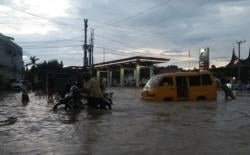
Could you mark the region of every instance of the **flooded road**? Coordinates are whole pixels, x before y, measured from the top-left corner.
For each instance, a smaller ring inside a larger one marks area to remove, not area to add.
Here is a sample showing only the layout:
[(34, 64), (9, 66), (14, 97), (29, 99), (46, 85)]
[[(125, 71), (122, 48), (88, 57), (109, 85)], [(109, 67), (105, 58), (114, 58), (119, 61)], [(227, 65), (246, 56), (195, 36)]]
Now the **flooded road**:
[(85, 109), (76, 114), (65, 113), (63, 111), (55, 113), (51, 110), (54, 105), (48, 104), (45, 98), (40, 98), (30, 93), (30, 103), (23, 107), (20, 101), (20, 93), (5, 93), (0, 95), (0, 123), (11, 117), (17, 120), (10, 124), (0, 124), (0, 155), (10, 154), (27, 155), (43, 154), (54, 155), (107, 154), (147, 154), (151, 155), (180, 154), (249, 154), (250, 150), (250, 96), (243, 96), (239, 97), (235, 100), (224, 102), (224, 94), (219, 93), (217, 102), (203, 102), (197, 103), (193, 102), (163, 103), (142, 101), (139, 97), (139, 90), (131, 88), (115, 88), (110, 90), (114, 92), (114, 105), (112, 111), (98, 110), (89, 110)]

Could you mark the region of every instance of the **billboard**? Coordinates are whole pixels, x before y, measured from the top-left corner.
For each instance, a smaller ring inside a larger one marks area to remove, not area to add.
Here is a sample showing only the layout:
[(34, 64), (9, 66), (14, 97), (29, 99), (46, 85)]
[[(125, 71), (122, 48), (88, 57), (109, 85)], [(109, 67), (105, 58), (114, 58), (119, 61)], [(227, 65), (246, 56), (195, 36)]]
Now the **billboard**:
[(209, 48), (201, 48), (199, 54), (199, 69), (202, 70), (208, 70), (209, 68)]

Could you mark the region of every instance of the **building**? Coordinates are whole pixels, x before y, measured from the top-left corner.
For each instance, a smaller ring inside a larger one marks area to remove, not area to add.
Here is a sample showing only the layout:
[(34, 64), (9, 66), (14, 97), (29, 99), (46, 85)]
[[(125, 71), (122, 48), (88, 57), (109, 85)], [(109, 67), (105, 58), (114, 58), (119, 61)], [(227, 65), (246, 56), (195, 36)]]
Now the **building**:
[(103, 79), (105, 80), (108, 86), (140, 86), (145, 84), (149, 78), (153, 76), (154, 74), (154, 64), (165, 63), (169, 61), (169, 59), (163, 58), (150, 57), (140, 56), (134, 56), (136, 57), (131, 57), (123, 59), (116, 60), (100, 63), (94, 65), (95, 71), (96, 69), (97, 78), (98, 80)]
[[(247, 58), (243, 59), (239, 59), (239, 58), (235, 53), (234, 49), (233, 48), (232, 55), (231, 59), (228, 64), (223, 67), (216, 68), (212, 68), (210, 69), (213, 73), (214, 71), (214, 75), (219, 78), (224, 78), (229, 80), (234, 79), (244, 82), (246, 82), (245, 83), (250, 81), (250, 48), (249, 50), (249, 54)], [(239, 70), (239, 66), (240, 68), (240, 73)], [(239, 78), (241, 79), (238, 79)]]
[(250, 67), (250, 48), (249, 50), (249, 54), (247, 58), (245, 59), (239, 59), (236, 55), (234, 50), (233, 48), (232, 56), (230, 62), (224, 67), (228, 68), (237, 67), (239, 65), (243, 67)]
[(15, 39), (4, 35), (0, 33), (0, 81), (2, 84), (6, 84), (12, 79), (21, 79), (24, 67), (23, 61), (22, 58), (23, 53), (22, 52), (22, 48), (12, 41)]

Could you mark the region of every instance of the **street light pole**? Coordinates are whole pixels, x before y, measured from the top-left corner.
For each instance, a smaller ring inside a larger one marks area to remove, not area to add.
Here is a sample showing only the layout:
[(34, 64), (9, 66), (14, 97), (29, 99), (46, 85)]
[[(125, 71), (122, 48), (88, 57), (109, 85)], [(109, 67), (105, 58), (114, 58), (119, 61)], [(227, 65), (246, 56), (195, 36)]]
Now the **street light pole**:
[(241, 73), (240, 70), (240, 64), (241, 66), (240, 61), (240, 46), (241, 44), (246, 42), (246, 40), (239, 40), (241, 41), (236, 41), (236, 42), (238, 45), (238, 65), (237, 63), (238, 67), (238, 82), (239, 82), (241, 77), (240, 74)]

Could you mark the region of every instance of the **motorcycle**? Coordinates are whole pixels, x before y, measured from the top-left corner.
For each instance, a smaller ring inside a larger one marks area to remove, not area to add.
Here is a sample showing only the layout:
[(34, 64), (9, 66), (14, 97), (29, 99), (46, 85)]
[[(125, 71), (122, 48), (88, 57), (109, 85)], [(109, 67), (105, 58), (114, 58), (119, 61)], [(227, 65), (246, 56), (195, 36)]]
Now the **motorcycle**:
[[(112, 109), (113, 101), (112, 102), (113, 92), (108, 93), (104, 93), (104, 99), (99, 99), (91, 97), (87, 95), (81, 94), (81, 93), (78, 87), (74, 86), (69, 90), (71, 91), (62, 98), (59, 98), (57, 102), (58, 102), (53, 108), (54, 112), (55, 111), (61, 107), (68, 111), (80, 109), (84, 108), (84, 106), (85, 104), (89, 107), (100, 109), (106, 109), (104, 110), (111, 109)], [(83, 105), (82, 99), (86, 101), (86, 103), (84, 104)]]
[(66, 97), (60, 98), (57, 99), (57, 103), (54, 105), (53, 110), (55, 111), (61, 107), (68, 111), (80, 109), (84, 108), (83, 104), (81, 98), (82, 100), (82, 97), (80, 93), (80, 91), (77, 87), (73, 87), (73, 89), (69, 90), (71, 91), (64, 96)]
[(87, 101), (86, 105), (87, 104), (90, 107), (99, 109), (103, 109), (107, 110), (107, 109), (111, 110), (112, 108), (113, 103), (112, 99), (113, 95), (113, 92), (109, 93), (104, 93), (104, 99), (99, 99), (87, 96), (85, 96), (85, 98)]

